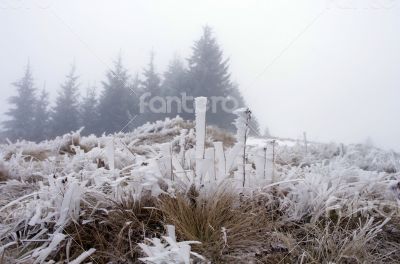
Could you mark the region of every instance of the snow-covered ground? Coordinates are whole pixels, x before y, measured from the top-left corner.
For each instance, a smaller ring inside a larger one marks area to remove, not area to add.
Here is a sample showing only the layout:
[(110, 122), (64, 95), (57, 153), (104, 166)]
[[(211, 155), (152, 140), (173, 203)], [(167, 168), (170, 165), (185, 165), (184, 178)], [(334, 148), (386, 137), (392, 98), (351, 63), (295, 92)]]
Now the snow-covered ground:
[[(303, 222), (316, 223), (333, 212), (343, 217), (360, 216), (380, 221), (366, 222), (364, 231), (360, 221), (359, 232), (348, 238), (350, 242), (361, 237), (371, 242), (391, 219), (397, 219), (400, 195), (400, 154), (382, 150), (372, 146), (312, 143), (308, 143), (286, 140), (258, 138), (246, 138), (242, 131), (244, 122), (239, 120), (236, 142), (232, 147), (233, 136), (209, 127), (206, 133), (195, 133), (202, 130), (200, 115), (197, 126), (179, 118), (144, 125), (132, 132), (99, 137), (92, 136), (82, 137), (77, 132), (37, 144), (25, 141), (0, 146), (0, 172), (7, 180), (0, 183), (0, 257), (7, 263), (47, 263), (51, 260), (74, 263), (93, 262), (97, 247), (86, 248), (79, 254), (71, 251), (71, 243), (75, 243), (66, 231), (71, 223), (87, 224), (93, 221), (93, 215), (100, 211), (109, 214), (111, 201), (122, 202), (128, 199), (139, 201), (144, 194), (157, 198), (161, 195), (174, 196), (178, 193), (187, 193), (193, 185), (204, 198), (221, 186), (229, 186), (230, 192), (250, 197), (261, 195), (275, 201), (283, 221), (295, 223)], [(177, 242), (175, 234), (168, 234), (164, 247), (160, 240), (151, 240), (153, 247), (148, 244), (139, 245), (144, 250), (143, 261), (159, 263), (168, 258), (172, 263), (189, 260), (206, 261), (198, 254), (190, 251), (191, 243)], [(391, 250), (397, 250), (400, 241), (392, 242)], [(390, 257), (395, 253), (382, 250)], [(60, 249), (65, 253), (60, 257)], [(92, 208), (89, 214), (87, 208)]]

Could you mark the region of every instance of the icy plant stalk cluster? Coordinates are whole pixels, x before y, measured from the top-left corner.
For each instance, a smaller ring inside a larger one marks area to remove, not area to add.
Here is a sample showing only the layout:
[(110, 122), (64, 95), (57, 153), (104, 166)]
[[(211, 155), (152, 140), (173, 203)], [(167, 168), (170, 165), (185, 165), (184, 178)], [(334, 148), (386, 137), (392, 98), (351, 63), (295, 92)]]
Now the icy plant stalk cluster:
[(177, 242), (176, 240), (175, 227), (170, 225), (166, 225), (167, 232), (167, 236), (163, 236), (162, 240), (158, 238), (146, 239), (146, 240), (150, 245), (144, 243), (140, 243), (139, 245), (148, 257), (141, 258), (140, 260), (146, 263), (162, 264), (165, 263), (173, 263), (188, 264), (193, 263), (193, 259), (201, 260), (205, 261), (204, 257), (194, 252), (191, 252), (191, 248), (190, 244), (197, 244), (200, 242), (194, 241), (189, 241)]

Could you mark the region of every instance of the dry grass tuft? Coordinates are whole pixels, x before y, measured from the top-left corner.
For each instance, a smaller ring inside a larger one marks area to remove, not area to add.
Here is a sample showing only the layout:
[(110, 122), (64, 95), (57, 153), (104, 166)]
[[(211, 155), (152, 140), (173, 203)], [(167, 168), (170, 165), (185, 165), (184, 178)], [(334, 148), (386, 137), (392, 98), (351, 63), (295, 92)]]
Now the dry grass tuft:
[(198, 245), (193, 245), (193, 250), (201, 254), (207, 258), (213, 263), (239, 263), (245, 259), (246, 261), (255, 260), (257, 253), (261, 253), (271, 241), (269, 241), (271, 225), (267, 221), (267, 212), (262, 206), (258, 206), (249, 200), (243, 201), (239, 201), (237, 195), (224, 192), (217, 192), (205, 198), (198, 198), (193, 203), (193, 197), (188, 197), (184, 195), (178, 195), (174, 197), (165, 196), (160, 199), (159, 207), (163, 214), (165, 223), (175, 225), (177, 234), (180, 239), (187, 240), (194, 240), (203, 243)]
[(352, 237), (353, 230), (346, 226), (342, 227), (340, 225), (331, 223), (323, 226), (308, 224), (304, 226), (304, 230), (306, 233), (304, 240), (309, 242), (304, 244), (303, 250), (304, 252), (304, 259), (311, 263), (320, 263), (324, 262), (337, 263), (364, 263), (368, 260), (367, 255), (370, 255), (366, 251), (365, 242), (365, 238), (361, 237)]
[(207, 145), (208, 147), (212, 147), (212, 142), (218, 141), (223, 142), (223, 146), (226, 148), (232, 147), (236, 142), (236, 140), (232, 133), (225, 131), (217, 127), (213, 127), (209, 126), (207, 128), (207, 134), (210, 138), (210, 139)]
[(22, 153), (25, 157), (26, 155), (25, 161), (30, 160), (32, 159), (38, 161), (43, 161), (47, 159), (50, 155), (50, 151), (48, 150), (40, 150), (36, 151), (33, 151), (29, 152), (25, 151)]
[[(51, 154), (50, 150), (47, 150), (40, 149), (36, 150), (23, 150), (22, 153), (23, 157), (24, 155), (24, 160), (27, 161), (33, 160), (36, 161), (43, 161), (47, 159)], [(7, 152), (4, 156), (4, 160), (7, 161), (11, 160), (11, 158), (17, 153), (15, 150)]]
[(9, 174), (7, 169), (3, 163), (4, 162), (0, 161), (0, 182), (7, 181), (9, 177)]
[[(394, 246), (394, 243), (387, 243), (388, 240), (380, 238), (379, 234), (382, 235), (380, 225), (385, 220), (366, 217), (350, 217), (334, 220), (322, 218), (316, 223), (295, 223), (291, 222), (283, 223), (282, 228), (279, 229), (280, 235), (285, 236), (290, 243), (285, 244), (288, 246), (290, 254), (284, 254), (280, 260), (283, 263), (351, 263), (392, 263), (395, 258), (398, 260), (398, 253), (399, 247)], [(392, 255), (397, 254), (397, 257)]]
[(0, 171), (0, 182), (3, 182), (8, 180), (8, 174), (5, 172), (1, 170)]
[(171, 131), (165, 134), (161, 134), (153, 133), (155, 134), (148, 133), (141, 135), (140, 135), (137, 137), (138, 141), (137, 140), (136, 145), (140, 145), (159, 144), (169, 142), (176, 136), (179, 135), (178, 131)]
[[(80, 255), (83, 251), (95, 247), (96, 251), (91, 257), (98, 263), (136, 263), (138, 257), (142, 255), (137, 243), (144, 241), (144, 237), (160, 236), (158, 235), (164, 231), (159, 212), (154, 208), (155, 204), (154, 198), (150, 197), (143, 197), (140, 201), (136, 202), (132, 200), (128, 200), (120, 203), (114, 203), (108, 209), (108, 213), (102, 210), (94, 211), (92, 215), (93, 221), (85, 224), (81, 223), (72, 223), (64, 231), (71, 236), (73, 241), (71, 245), (71, 259)], [(64, 246), (58, 253), (57, 260), (66, 260), (66, 249)], [(89, 215), (93, 212), (88, 211)]]

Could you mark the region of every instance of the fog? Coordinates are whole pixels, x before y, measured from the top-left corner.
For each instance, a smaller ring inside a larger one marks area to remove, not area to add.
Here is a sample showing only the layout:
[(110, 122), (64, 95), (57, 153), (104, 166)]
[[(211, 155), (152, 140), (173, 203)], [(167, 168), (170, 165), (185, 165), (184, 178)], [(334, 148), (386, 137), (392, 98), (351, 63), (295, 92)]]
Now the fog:
[[(75, 0), (65, 1), (48, 0), (28, 1), (12, 1), (0, 0), (0, 112), (4, 113), (8, 109), (7, 98), (15, 93), (15, 88), (10, 84), (22, 77), (26, 63), (29, 59), (37, 87), (49, 89), (52, 99), (74, 61), (80, 78), (82, 93), (88, 85), (95, 85), (100, 89), (107, 69), (111, 67), (113, 59), (120, 53), (124, 64), (129, 70), (130, 74), (141, 73), (148, 62), (150, 51), (154, 52), (157, 71), (163, 73), (169, 61), (175, 56), (186, 58), (190, 55), (192, 42), (200, 37), (204, 25), (211, 26), (226, 57), (230, 59), (230, 70), (246, 101), (258, 119), (262, 128), (267, 126), (274, 136), (299, 138), (305, 130), (309, 139), (326, 142), (332, 141), (348, 143), (363, 142), (370, 137), (375, 145), (388, 149), (400, 150), (400, 123), (398, 119), (400, 111), (400, 54), (399, 50), (400, 2), (396, 1), (251, 1), (124, 1)], [(7, 117), (1, 115), (1, 121)]]

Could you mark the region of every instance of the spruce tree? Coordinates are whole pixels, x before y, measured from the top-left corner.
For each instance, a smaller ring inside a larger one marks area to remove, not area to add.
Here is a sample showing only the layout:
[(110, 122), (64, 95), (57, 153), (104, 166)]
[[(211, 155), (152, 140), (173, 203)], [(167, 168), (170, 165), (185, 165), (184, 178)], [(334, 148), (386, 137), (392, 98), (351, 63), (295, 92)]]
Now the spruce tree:
[(9, 98), (9, 103), (14, 106), (5, 114), (9, 116), (9, 119), (3, 122), (4, 127), (6, 136), (11, 140), (25, 139), (26, 140), (34, 140), (34, 135), (32, 132), (34, 128), (35, 116), (36, 94), (36, 90), (34, 84), (30, 66), (28, 62), (25, 72), (24, 76), (18, 81), (13, 83), (13, 85), (16, 89), (17, 94)]
[(97, 111), (98, 103), (97, 97), (96, 95), (96, 91), (94, 87), (89, 87), (86, 92), (86, 95), (83, 99), (80, 108), (80, 117), (81, 127), (84, 127), (83, 133), (84, 135), (95, 134), (99, 133), (98, 122), (99, 116)]
[(215, 97), (228, 99), (231, 98), (231, 104), (227, 104), (227, 107), (222, 107), (222, 103), (215, 104), (216, 107), (214, 112), (208, 110), (207, 117), (208, 124), (215, 125), (228, 130), (234, 130), (233, 122), (236, 117), (231, 111), (226, 111), (226, 109), (232, 108), (234, 99), (237, 103), (237, 107), (243, 107), (244, 103), (239, 91), (232, 83), (230, 79), (229, 67), (229, 63), (228, 59), (224, 59), (222, 51), (213, 35), (210, 27), (206, 26), (203, 29), (203, 34), (199, 40), (194, 43), (192, 55), (188, 60), (189, 66), (188, 78), (189, 76), (188, 90), (192, 96), (196, 97), (198, 96)]
[(79, 90), (78, 77), (75, 73), (75, 66), (73, 65), (69, 73), (66, 77), (65, 82), (61, 85), (52, 113), (51, 123), (53, 136), (60, 136), (66, 133), (79, 129)]
[(152, 93), (152, 96), (161, 96), (162, 94), (160, 83), (160, 78), (158, 74), (155, 69), (154, 62), (154, 53), (152, 52), (150, 56), (150, 60), (147, 68), (145, 68), (143, 73), (144, 79), (142, 82), (143, 88), (146, 92), (148, 92)]
[(192, 51), (192, 55), (188, 60), (189, 66), (190, 90), (193, 96), (226, 96), (229, 89), (231, 88), (230, 75), (228, 71), (229, 67), (228, 60), (223, 58), (223, 53), (212, 33), (212, 29), (206, 25), (203, 29), (203, 34), (199, 40), (195, 42)]
[(167, 71), (164, 74), (164, 80), (162, 84), (162, 89), (166, 95), (172, 95), (181, 96), (181, 93), (187, 93), (187, 71), (182, 61), (177, 57), (176, 57), (169, 63)]
[(127, 128), (136, 123), (135, 116), (136, 116), (135, 109), (135, 102), (137, 95), (131, 89), (129, 82), (129, 76), (127, 71), (123, 66), (121, 57), (120, 55), (114, 63), (114, 69), (107, 72), (106, 76), (107, 80), (102, 83), (104, 88), (100, 97), (98, 110), (100, 116), (98, 124), (101, 133), (105, 132), (106, 134), (122, 131), (126, 131)]
[[(176, 57), (169, 63), (167, 71), (164, 74), (164, 80), (162, 84), (162, 90), (164, 95), (173, 97), (179, 99), (177, 100), (182, 100), (182, 97), (190, 94), (187, 90), (188, 87), (187, 82), (187, 70), (184, 65), (182, 61), (177, 57)], [(191, 116), (189, 114), (184, 112), (182, 108), (170, 99), (171, 100), (169, 112), (166, 114), (171, 118), (175, 117), (178, 115), (183, 118), (187, 119)]]
[[(152, 52), (150, 56), (150, 60), (148, 66), (144, 70), (143, 75), (144, 79), (141, 82), (141, 90), (143, 94), (147, 94), (147, 101), (154, 99), (156, 97), (163, 97), (164, 93), (161, 87), (161, 81), (159, 76), (155, 69), (154, 62), (154, 53)], [(153, 122), (159, 120), (163, 120), (167, 116), (165, 110), (164, 112), (163, 106), (160, 100), (156, 100), (156, 102), (145, 108), (146, 111), (140, 115), (140, 123)]]
[(34, 119), (35, 123), (33, 133), (34, 138), (38, 142), (42, 141), (48, 138), (49, 136), (49, 122), (50, 118), (49, 105), (49, 96), (48, 92), (44, 89), (41, 92), (40, 97), (39, 97), (35, 106), (35, 114)]

